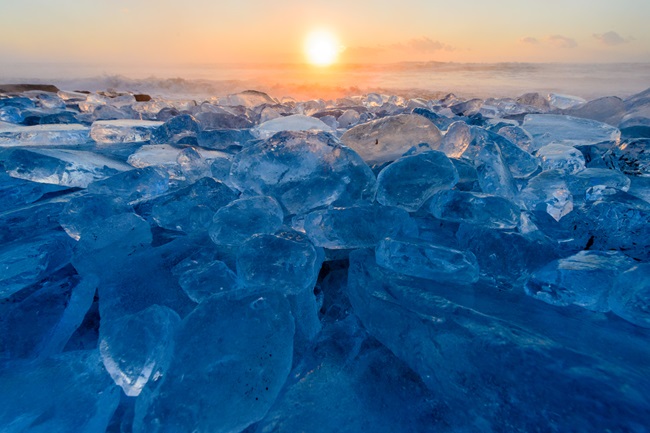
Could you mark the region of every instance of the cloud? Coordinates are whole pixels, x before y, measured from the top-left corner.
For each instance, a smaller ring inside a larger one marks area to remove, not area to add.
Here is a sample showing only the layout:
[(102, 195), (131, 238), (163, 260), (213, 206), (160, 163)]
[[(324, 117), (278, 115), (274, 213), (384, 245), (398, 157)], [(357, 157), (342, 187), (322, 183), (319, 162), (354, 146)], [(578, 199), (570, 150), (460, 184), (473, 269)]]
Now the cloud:
[(593, 34), (593, 37), (603, 44), (609, 46), (613, 46), (620, 45), (626, 43), (630, 41), (630, 39), (626, 39), (621, 36), (617, 33), (613, 31), (611, 31), (601, 34)]
[(396, 42), (391, 44), (387, 44), (372, 46), (360, 46), (346, 47), (345, 52), (346, 56), (353, 57), (369, 57), (380, 55), (406, 52), (417, 53), (433, 53), (439, 51), (453, 51), (457, 49), (452, 46), (425, 36), (421, 36), (404, 41)]
[(540, 43), (538, 39), (534, 37), (529, 37), (524, 37), (519, 40), (522, 43), (532, 45), (537, 45)]
[(552, 35), (547, 38), (550, 43), (555, 46), (561, 48), (574, 48), (578, 46), (577, 42), (573, 39), (565, 36), (559, 35)]
[[(423, 37), (415, 38), (411, 39), (405, 43), (406, 46), (414, 50), (422, 52), (433, 52), (442, 50), (449, 51), (453, 51), (454, 48), (439, 41), (433, 40), (429, 37), (421, 36)], [(402, 44), (397, 44), (396, 48), (401, 48)]]

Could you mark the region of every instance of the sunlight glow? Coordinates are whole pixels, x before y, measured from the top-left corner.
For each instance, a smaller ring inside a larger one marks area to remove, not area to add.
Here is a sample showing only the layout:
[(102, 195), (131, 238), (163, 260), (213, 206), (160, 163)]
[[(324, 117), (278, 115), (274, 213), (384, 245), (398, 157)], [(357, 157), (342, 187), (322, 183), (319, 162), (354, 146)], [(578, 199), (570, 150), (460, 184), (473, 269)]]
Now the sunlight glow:
[(337, 57), (341, 50), (341, 47), (337, 39), (334, 35), (326, 31), (321, 30), (312, 32), (308, 35), (305, 41), (305, 53), (309, 62), (310, 63), (317, 66), (328, 66), (332, 64), (336, 61)]

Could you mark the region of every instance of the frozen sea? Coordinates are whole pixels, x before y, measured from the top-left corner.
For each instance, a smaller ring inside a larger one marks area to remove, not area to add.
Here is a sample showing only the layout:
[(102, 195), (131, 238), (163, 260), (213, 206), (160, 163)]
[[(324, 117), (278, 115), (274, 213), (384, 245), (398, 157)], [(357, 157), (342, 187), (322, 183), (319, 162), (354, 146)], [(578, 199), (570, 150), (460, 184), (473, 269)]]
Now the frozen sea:
[(108, 89), (145, 92), (158, 96), (195, 98), (227, 94), (253, 88), (267, 92), (276, 98), (293, 97), (297, 99), (332, 98), (376, 92), (412, 97), (437, 97), (451, 92), (461, 97), (513, 97), (529, 92), (570, 94), (590, 99), (606, 96), (626, 97), (650, 87), (650, 63), (612, 63), (590, 64), (542, 63), (466, 63), (411, 62), (388, 64), (352, 64), (320, 68), (297, 64), (237, 64), (141, 65), (126, 64), (0, 63), (0, 83), (50, 83), (62, 88), (95, 91)]

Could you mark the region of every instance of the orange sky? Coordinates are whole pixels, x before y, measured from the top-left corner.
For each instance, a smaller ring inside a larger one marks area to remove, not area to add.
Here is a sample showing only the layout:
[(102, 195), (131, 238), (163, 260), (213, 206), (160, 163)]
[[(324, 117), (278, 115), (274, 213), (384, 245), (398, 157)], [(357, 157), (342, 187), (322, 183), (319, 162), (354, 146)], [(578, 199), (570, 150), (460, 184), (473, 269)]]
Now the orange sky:
[(0, 17), (0, 54), (5, 61), (20, 62), (53, 61), (149, 63), (280, 62), (304, 62), (303, 39), (313, 28), (324, 28), (336, 33), (344, 47), (339, 61), (352, 63), (410, 61), (513, 62), (650, 62), (650, 26), (646, 25), (650, 12), (650, 2), (637, 0), (606, 1), (602, 0), (497, 0), (492, 2), (469, 0), (461, 2), (410, 0), (341, 1), (255, 0), (197, 0), (185, 2), (166, 0), (57, 0), (3, 0)]

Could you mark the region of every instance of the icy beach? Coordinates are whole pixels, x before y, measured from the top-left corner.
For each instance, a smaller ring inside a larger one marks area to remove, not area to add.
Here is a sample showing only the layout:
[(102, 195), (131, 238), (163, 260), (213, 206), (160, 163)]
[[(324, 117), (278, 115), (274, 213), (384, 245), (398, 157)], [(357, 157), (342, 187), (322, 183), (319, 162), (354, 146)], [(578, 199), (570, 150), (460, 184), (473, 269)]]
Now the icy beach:
[(329, 100), (282, 98), (255, 90), (205, 98), (184, 99), (123, 91), (80, 92), (73, 88), (0, 86), (0, 431), (16, 433), (422, 432), (650, 432), (650, 91), (591, 99), (559, 93), (531, 93), (475, 98), (448, 94), (435, 98), (368, 93)]

